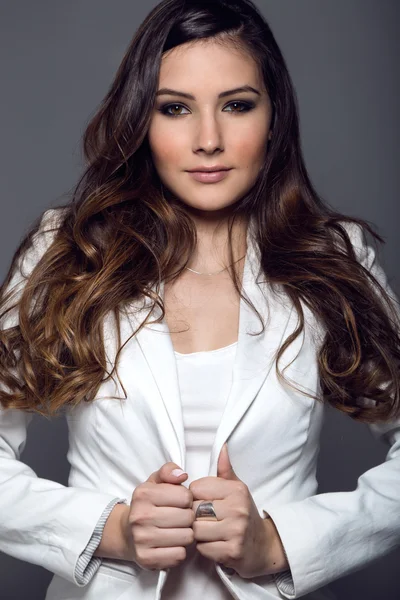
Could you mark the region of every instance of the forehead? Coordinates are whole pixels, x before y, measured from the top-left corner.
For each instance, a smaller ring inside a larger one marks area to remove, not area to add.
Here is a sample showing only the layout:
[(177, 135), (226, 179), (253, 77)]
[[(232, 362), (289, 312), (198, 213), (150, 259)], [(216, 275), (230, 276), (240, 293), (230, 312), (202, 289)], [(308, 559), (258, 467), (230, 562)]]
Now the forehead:
[(238, 84), (262, 85), (261, 76), (257, 63), (249, 53), (228, 42), (221, 43), (214, 40), (197, 40), (194, 42), (186, 43), (170, 50), (163, 55), (160, 68), (159, 85), (163, 87), (181, 86), (176, 89), (188, 88), (201, 90), (204, 85), (217, 89), (228, 87), (234, 87)]

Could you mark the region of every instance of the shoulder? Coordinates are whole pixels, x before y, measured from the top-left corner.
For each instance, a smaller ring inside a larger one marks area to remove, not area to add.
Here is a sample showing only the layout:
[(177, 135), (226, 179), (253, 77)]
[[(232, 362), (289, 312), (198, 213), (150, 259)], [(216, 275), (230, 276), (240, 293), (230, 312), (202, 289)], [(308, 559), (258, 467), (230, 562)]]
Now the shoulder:
[(39, 261), (51, 245), (62, 222), (68, 210), (67, 207), (47, 209), (36, 222), (33, 228), (34, 233), (30, 236), (29, 243), (25, 244), (19, 260), (19, 268), (23, 276), (27, 277), (34, 267)]
[(64, 218), (69, 211), (69, 207), (59, 207), (55, 208), (52, 208), (45, 211), (40, 218), (38, 233), (40, 234), (52, 231), (56, 232), (62, 223)]
[(46, 210), (36, 222), (36, 226), (39, 221), (36, 232), (33, 236), (33, 243), (43, 243), (43, 238), (51, 239), (54, 238), (66, 215), (69, 211), (69, 207), (59, 207), (57, 208), (53, 208)]
[(340, 221), (340, 224), (347, 233), (355, 254), (357, 261), (361, 263), (366, 269), (371, 270), (371, 269), (376, 261), (376, 253), (373, 247), (369, 245), (365, 228), (356, 222)]

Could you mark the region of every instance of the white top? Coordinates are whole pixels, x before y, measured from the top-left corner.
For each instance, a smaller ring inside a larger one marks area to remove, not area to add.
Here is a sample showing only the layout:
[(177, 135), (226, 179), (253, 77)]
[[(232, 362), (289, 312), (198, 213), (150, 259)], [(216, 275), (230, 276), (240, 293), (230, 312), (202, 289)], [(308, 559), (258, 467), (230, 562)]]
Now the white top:
[[(175, 351), (180, 389), (185, 433), (186, 453), (186, 467), (189, 477), (183, 484), (187, 487), (198, 478), (208, 476), (210, 455), (216, 433), (230, 389), (237, 342), (216, 350), (182, 354)], [(231, 596), (215, 570), (214, 562), (202, 556), (196, 549), (194, 544), (186, 547), (187, 559), (177, 567), (171, 568), (161, 595), (162, 600), (232, 600)]]

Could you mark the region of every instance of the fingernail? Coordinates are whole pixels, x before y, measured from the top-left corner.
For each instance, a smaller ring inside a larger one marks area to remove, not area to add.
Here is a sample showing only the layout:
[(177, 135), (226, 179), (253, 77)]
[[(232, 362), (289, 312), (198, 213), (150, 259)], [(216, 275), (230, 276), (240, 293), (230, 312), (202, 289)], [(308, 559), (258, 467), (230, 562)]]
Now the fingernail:
[(171, 472), (174, 476), (178, 477), (183, 474), (187, 474), (186, 472), (181, 469), (175, 469)]

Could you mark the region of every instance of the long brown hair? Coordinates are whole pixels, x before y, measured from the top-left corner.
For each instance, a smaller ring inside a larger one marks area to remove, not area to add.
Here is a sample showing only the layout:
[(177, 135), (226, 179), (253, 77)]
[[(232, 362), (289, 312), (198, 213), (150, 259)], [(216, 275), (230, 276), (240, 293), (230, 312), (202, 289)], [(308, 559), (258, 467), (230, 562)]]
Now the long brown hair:
[[(107, 314), (114, 315), (119, 333), (119, 313), (134, 299), (146, 297), (165, 310), (159, 293), (160, 282), (177, 278), (189, 262), (196, 247), (196, 229), (182, 202), (163, 186), (151, 161), (147, 133), (152, 115), (162, 54), (186, 42), (209, 38), (249, 52), (260, 69), (273, 106), (273, 132), (264, 165), (252, 189), (233, 206), (228, 226), (232, 257), (231, 232), (235, 219), (248, 215), (255, 219), (255, 239), (260, 251), (262, 271), (270, 283), (280, 285), (294, 304), (299, 317), (299, 326), (281, 348), (276, 364), (287, 346), (304, 330), (304, 304), (315, 314), (326, 334), (318, 353), (321, 396), (315, 399), (324, 400), (358, 420), (368, 422), (390, 419), (400, 414), (399, 387), (399, 331), (394, 303), (372, 273), (360, 263), (344, 224), (354, 224), (383, 243), (382, 239), (366, 221), (337, 213), (318, 196), (307, 174), (300, 146), (297, 99), (284, 59), (267, 22), (251, 1), (164, 0), (152, 10), (135, 34), (105, 98), (84, 132), (83, 146), (87, 164), (68, 204), (46, 213), (39, 229), (39, 219), (21, 241), (0, 291), (2, 328), (0, 334), (0, 405), (50, 415), (80, 402), (93, 400), (101, 383), (115, 375), (121, 345), (112, 372), (108, 373), (104, 349), (103, 322)], [(243, 297), (235, 271), (231, 272), (238, 294)]]

